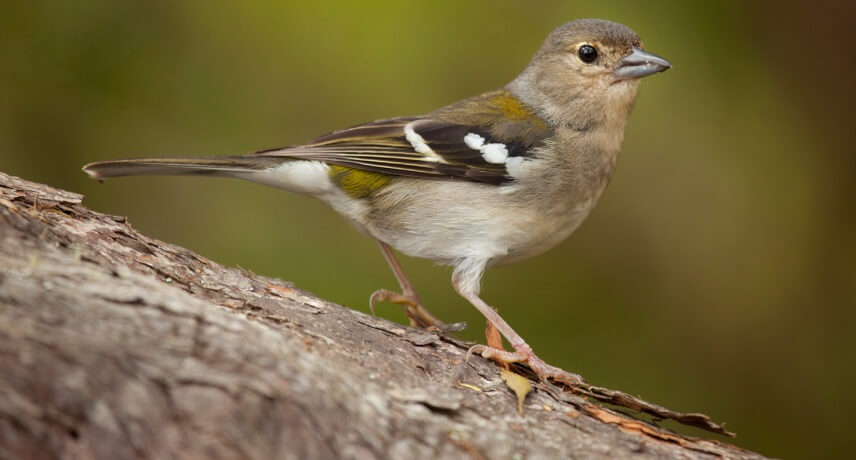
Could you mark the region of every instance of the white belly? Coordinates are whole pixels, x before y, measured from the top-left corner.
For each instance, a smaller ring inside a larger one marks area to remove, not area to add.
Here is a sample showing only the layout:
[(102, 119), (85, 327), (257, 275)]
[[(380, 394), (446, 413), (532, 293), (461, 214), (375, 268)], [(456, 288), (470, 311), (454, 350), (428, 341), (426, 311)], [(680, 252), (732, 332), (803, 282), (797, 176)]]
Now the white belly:
[(544, 202), (532, 203), (525, 199), (513, 199), (507, 194), (499, 194), (496, 186), (473, 187), (472, 183), (456, 182), (420, 181), (385, 191), (383, 199), (373, 201), (372, 206), (378, 210), (367, 228), (370, 234), (410, 256), (430, 259), (445, 264), (454, 264), (464, 258), (486, 260), (490, 265), (519, 261), (539, 254), (552, 248), (570, 235), (589, 214), (595, 203), (595, 197), (580, 203), (555, 202), (546, 207)]

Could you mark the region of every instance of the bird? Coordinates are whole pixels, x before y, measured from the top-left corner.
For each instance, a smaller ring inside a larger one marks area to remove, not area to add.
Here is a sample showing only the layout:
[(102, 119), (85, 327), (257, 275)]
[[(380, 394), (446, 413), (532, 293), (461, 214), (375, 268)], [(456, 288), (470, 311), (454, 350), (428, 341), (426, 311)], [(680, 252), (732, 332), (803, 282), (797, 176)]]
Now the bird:
[[(304, 144), (268, 149), (237, 156), (120, 159), (87, 164), (82, 169), (95, 180), (132, 175), (203, 175), (236, 178), (316, 198), (333, 208), (360, 231), (375, 240), (399, 283), (400, 292), (382, 289), (374, 292), (369, 301), (373, 311), (376, 301), (390, 301), (405, 306), (412, 325), (438, 329), (446, 325), (427, 310), (396, 259), (393, 248), (412, 257), (428, 259), (452, 267), (452, 287), (487, 319), (488, 345), (474, 345), (469, 351), (502, 364), (525, 363), (542, 381), (579, 382), (581, 377), (546, 363), (518, 333), (480, 295), (481, 281), (486, 268), (521, 261), (545, 252), (567, 238), (587, 218), (612, 177), (641, 78), (672, 68), (670, 62), (647, 51), (638, 35), (625, 25), (603, 19), (580, 19), (565, 23), (550, 32), (527, 66), (508, 85), (445, 106), (425, 114), (381, 119), (326, 134)], [(506, 339), (513, 351), (505, 350), (497, 331)]]

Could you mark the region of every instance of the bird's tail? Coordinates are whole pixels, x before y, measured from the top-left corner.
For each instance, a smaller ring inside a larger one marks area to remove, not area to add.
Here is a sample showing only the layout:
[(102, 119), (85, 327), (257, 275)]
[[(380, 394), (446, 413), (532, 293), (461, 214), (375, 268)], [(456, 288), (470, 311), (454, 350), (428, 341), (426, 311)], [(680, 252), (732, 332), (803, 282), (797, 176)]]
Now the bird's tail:
[(226, 157), (184, 157), (127, 159), (98, 162), (85, 165), (83, 169), (90, 177), (99, 181), (107, 178), (138, 175), (208, 175), (234, 177), (240, 177), (248, 173), (262, 170), (276, 166), (282, 163), (284, 159), (256, 156), (228, 156)]

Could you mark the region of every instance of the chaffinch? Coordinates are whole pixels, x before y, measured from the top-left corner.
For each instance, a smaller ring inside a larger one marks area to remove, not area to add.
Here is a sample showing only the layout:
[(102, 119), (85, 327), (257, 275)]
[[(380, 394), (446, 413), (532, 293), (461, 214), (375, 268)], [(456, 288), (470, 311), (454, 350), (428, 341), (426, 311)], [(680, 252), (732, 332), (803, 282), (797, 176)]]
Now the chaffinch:
[(525, 362), (541, 378), (576, 382), (580, 377), (549, 365), (535, 355), (530, 347), (479, 295), (481, 278), (486, 268), (528, 258), (548, 250), (569, 236), (590, 213), (612, 175), (640, 78), (671, 68), (670, 62), (643, 50), (641, 39), (626, 26), (605, 20), (584, 19), (567, 23), (552, 31), (526, 68), (505, 87), (448, 105), (425, 115), (384, 119), (325, 134), (306, 144), (266, 150), (243, 156), (128, 159), (88, 164), (82, 169), (94, 179), (143, 174), (197, 174), (237, 178), (315, 197), (328, 204), (367, 235), (375, 239), (400, 284), (401, 292), (379, 290), (371, 296), (370, 305), (383, 299), (405, 305), (412, 323), (424, 327), (444, 325), (427, 311), (393, 255), (391, 247), (409, 255), (453, 266), (452, 284), (458, 293), (476, 307), (513, 347), (513, 352), (501, 349), (501, 340), (488, 340), (491, 346), (477, 345), (471, 351), (500, 362)]

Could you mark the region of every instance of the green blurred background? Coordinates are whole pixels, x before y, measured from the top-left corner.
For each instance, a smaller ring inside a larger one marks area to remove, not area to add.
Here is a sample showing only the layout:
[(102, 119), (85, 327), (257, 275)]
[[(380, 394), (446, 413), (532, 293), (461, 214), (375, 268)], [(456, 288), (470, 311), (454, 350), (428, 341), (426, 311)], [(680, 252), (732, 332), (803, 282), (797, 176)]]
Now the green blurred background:
[[(856, 219), (853, 206), (856, 159), (854, 152), (854, 8), (842, 2), (814, 1), (809, 9), (796, 2), (494, 2), (350, 2), (285, 5), (275, 1), (244, 2), (91, 0), (86, 2), (4, 2), (0, 19), (0, 171), (86, 194), (86, 205), (103, 212), (125, 215), (142, 232), (192, 249), (219, 262), (281, 278), (351, 308), (367, 310), (367, 297), (376, 287), (397, 287), (374, 243), (353, 231), (332, 211), (311, 199), (236, 181), (194, 178), (132, 178), (99, 185), (79, 171), (85, 162), (139, 155), (234, 154), (299, 142), (334, 129), (382, 117), (421, 113), (464, 97), (504, 85), (520, 71), (551, 28), (577, 17), (602, 17), (626, 23), (643, 37), (648, 49), (671, 60), (675, 69), (645, 80), (627, 133), (619, 169), (595, 212), (573, 237), (547, 254), (530, 261), (488, 271), (483, 293), (547, 361), (580, 373), (595, 384), (622, 389), (675, 409), (707, 412), (739, 433), (736, 444), (777, 457), (847, 456), (852, 428), (856, 300)], [(402, 262), (427, 305), (446, 321), (469, 321), (464, 338), (482, 340), (483, 318), (450, 289), (449, 270), (408, 258)], [(404, 323), (400, 309), (384, 304), (381, 314)]]

